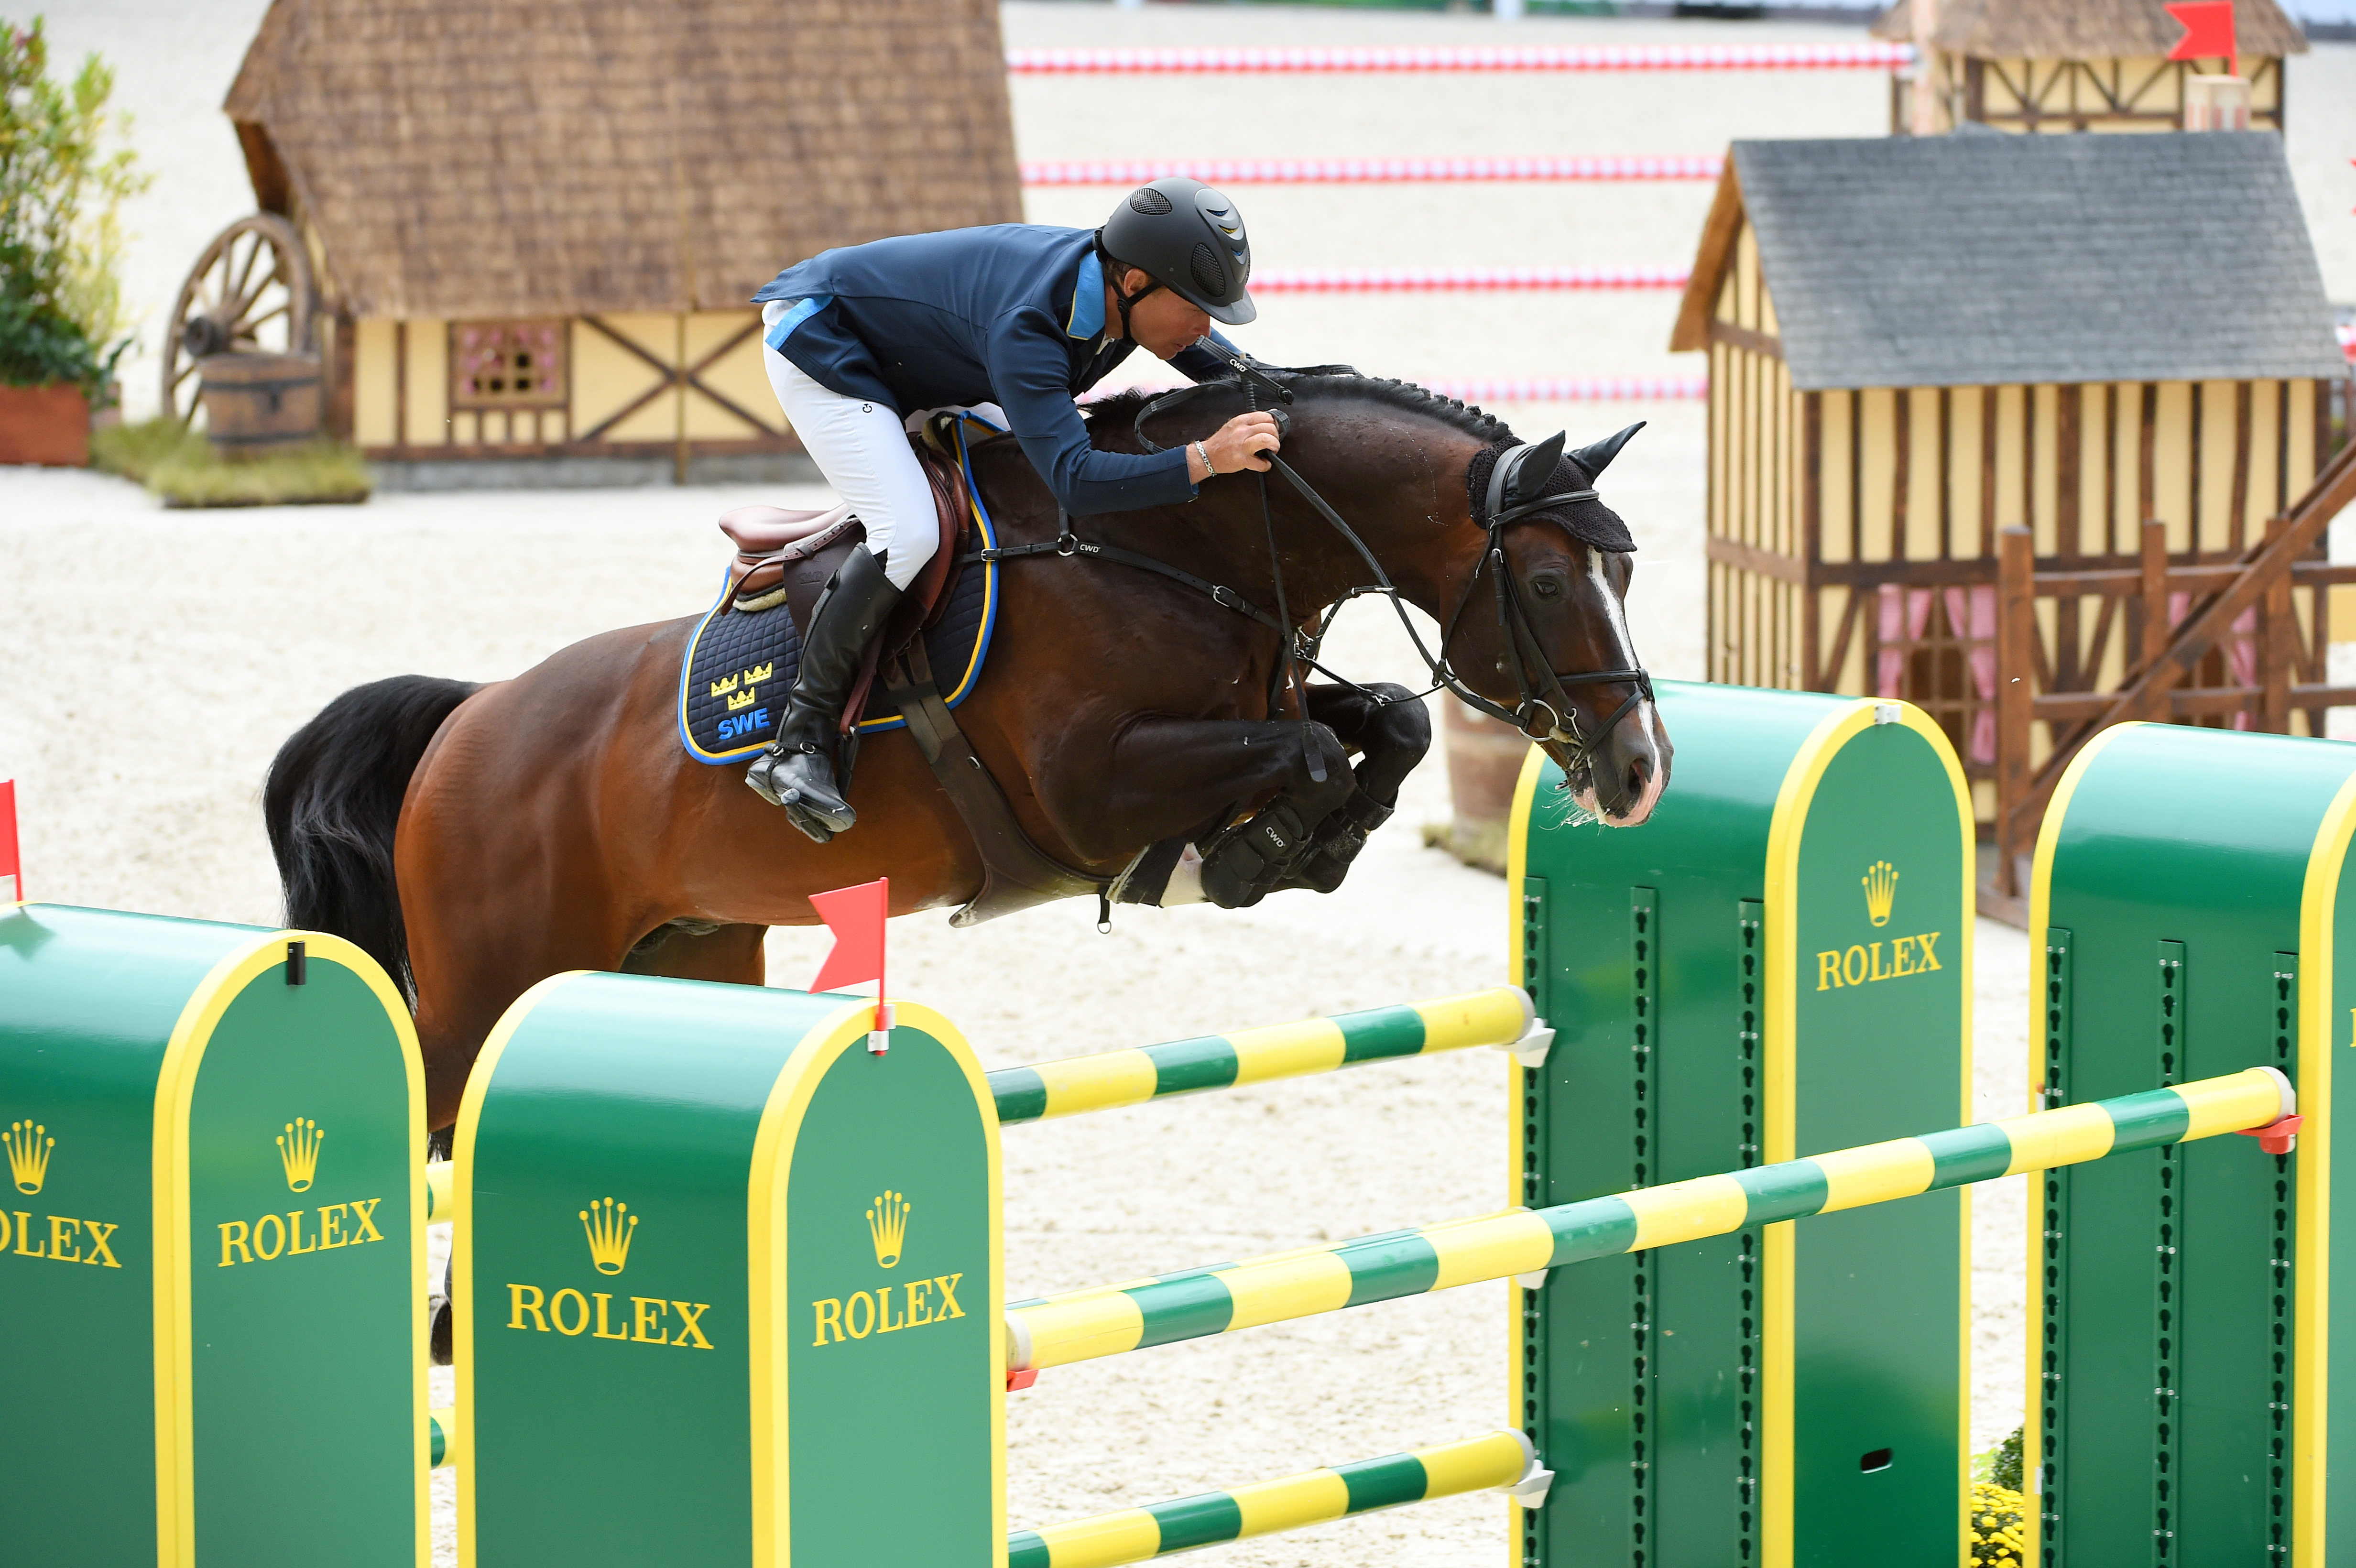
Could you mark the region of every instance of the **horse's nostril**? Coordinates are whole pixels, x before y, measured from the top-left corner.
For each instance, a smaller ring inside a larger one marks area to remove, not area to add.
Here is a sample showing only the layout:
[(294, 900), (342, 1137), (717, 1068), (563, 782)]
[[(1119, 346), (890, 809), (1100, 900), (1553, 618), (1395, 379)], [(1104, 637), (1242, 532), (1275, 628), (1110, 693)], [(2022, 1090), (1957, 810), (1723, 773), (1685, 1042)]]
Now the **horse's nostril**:
[(1629, 797), (1632, 801), (1641, 799), (1649, 784), (1652, 773), (1651, 757), (1641, 752), (1630, 760), (1626, 778)]

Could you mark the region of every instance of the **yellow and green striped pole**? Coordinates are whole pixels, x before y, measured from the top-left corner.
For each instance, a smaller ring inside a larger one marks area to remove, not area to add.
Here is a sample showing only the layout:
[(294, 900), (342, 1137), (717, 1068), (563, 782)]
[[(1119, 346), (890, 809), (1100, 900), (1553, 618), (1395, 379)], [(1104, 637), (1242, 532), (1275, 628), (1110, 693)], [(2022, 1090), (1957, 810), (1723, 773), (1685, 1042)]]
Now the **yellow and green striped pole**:
[(2223, 1077), (1543, 1209), (1509, 1211), (1010, 1305), (1007, 1310), (1008, 1367), (1030, 1371), (1717, 1235), (2132, 1151), (2271, 1125), (2296, 1110), (2288, 1079), (2261, 1066)]
[(1485, 1488), (1509, 1487), (1536, 1496), (1543, 1483), (1529, 1440), (1518, 1431), (1498, 1431), (1477, 1438), (1327, 1467), (1249, 1485), (1014, 1532), (1009, 1541), (1008, 1568), (1107, 1568), (1257, 1535), (1300, 1528), (1365, 1512)]
[[(1499, 987), (1473, 993), (996, 1071), (987, 1074), (1002, 1125), (1141, 1104), (1154, 1099), (1331, 1072), (1364, 1063), (1487, 1046), (1512, 1048), (1526, 1066), (1539, 1064), (1552, 1034), (1536, 1019), (1528, 996), (1517, 987)], [(458, 1201), (448, 1161), (427, 1166), (429, 1223), (452, 1220)]]
[(1502, 987), (1465, 995), (997, 1071), (988, 1073), (1001, 1125), (1027, 1122), (1140, 1104), (1159, 1098), (1331, 1072), (1367, 1062), (1484, 1046), (1511, 1047), (1530, 1038), (1537, 1022), (1528, 996), (1516, 987)]

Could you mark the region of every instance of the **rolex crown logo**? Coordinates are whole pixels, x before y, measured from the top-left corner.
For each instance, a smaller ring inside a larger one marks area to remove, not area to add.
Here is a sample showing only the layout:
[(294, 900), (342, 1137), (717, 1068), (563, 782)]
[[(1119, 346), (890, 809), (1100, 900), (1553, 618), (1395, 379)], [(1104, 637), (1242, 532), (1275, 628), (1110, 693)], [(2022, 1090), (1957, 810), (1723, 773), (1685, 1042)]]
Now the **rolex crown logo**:
[(1886, 925), (1891, 917), (1896, 884), (1901, 874), (1887, 861), (1876, 861), (1868, 870), (1861, 882), (1865, 890), (1869, 914), (1871, 924), (1877, 927)]
[(749, 707), (757, 700), (757, 688), (750, 688), (726, 697), (726, 704), (729, 711), (736, 711)]
[(618, 1275), (625, 1267), (637, 1217), (628, 1213), (627, 1204), (618, 1204), (610, 1196), (593, 1203), (579, 1215), (586, 1234), (594, 1264), (600, 1274)]
[(284, 1131), (276, 1140), (289, 1189), (296, 1193), (305, 1191), (312, 1186), (316, 1176), (324, 1133), (314, 1121), (299, 1117), (284, 1125)]
[(888, 1190), (873, 1200), (873, 1206), (867, 1210), (866, 1218), (878, 1264), (884, 1268), (894, 1267), (901, 1258), (911, 1205), (902, 1193)]
[(11, 1175), (18, 1190), (27, 1194), (38, 1194), (43, 1185), (49, 1158), (57, 1140), (47, 1136), (45, 1125), (21, 1121), (11, 1124), (6, 1133), (0, 1137), (6, 1147)]
[(709, 682), (710, 696), (722, 697), (736, 690), (738, 684), (738, 677), (734, 674), (723, 679)]

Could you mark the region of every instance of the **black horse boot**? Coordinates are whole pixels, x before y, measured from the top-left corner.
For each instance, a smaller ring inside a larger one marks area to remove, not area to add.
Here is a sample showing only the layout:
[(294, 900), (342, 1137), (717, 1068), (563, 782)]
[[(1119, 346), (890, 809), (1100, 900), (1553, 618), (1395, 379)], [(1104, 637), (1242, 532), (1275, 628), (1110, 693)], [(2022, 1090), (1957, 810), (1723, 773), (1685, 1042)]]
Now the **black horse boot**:
[(857, 815), (840, 792), (836, 777), (838, 732), (842, 709), (870, 640), (881, 630), (903, 595), (886, 576), (881, 560), (860, 546), (843, 562), (814, 604), (795, 683), (773, 743), (748, 769), (745, 783), (766, 799), (785, 808), (795, 827), (820, 844), (853, 826)]

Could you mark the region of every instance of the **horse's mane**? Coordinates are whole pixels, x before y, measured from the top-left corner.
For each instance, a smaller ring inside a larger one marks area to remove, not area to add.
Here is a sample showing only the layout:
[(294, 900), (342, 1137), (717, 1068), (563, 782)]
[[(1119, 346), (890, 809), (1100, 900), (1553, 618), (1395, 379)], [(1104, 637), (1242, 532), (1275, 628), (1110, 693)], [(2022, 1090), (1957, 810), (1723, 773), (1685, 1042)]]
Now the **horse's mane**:
[[(1489, 445), (1517, 441), (1505, 421), (1461, 400), (1448, 398), (1413, 382), (1360, 375), (1343, 368), (1320, 368), (1307, 370), (1271, 370), (1267, 373), (1296, 393), (1295, 413), (1305, 413), (1317, 407), (1347, 400), (1365, 402), (1434, 420), (1449, 428), (1479, 437)], [(1133, 453), (1140, 450), (1133, 430), (1138, 409), (1161, 392), (1131, 389), (1089, 403), (1086, 411), (1092, 445), (1101, 450)], [(1226, 377), (1208, 385), (1235, 387), (1236, 379)]]

